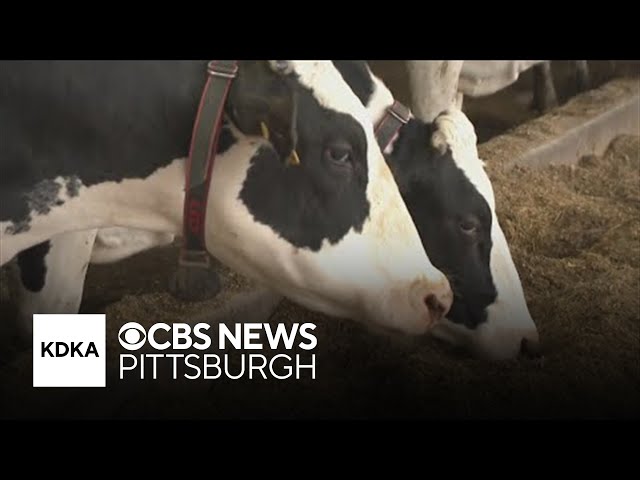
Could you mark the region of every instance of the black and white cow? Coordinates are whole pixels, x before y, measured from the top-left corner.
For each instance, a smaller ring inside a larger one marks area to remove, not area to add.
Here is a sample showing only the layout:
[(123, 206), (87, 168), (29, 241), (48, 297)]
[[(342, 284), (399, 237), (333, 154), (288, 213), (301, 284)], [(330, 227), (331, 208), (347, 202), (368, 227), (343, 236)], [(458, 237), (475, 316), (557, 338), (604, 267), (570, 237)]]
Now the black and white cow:
[[(460, 110), (452, 109), (437, 116), (434, 122), (428, 124), (414, 117), (399, 128), (397, 135), (385, 150), (385, 157), (394, 174), (404, 200), (415, 222), (428, 255), (437, 267), (448, 275), (454, 292), (454, 303), (445, 320), (432, 330), (433, 334), (455, 344), (466, 346), (481, 355), (496, 359), (511, 358), (522, 352), (535, 355), (539, 348), (538, 332), (528, 310), (520, 280), (496, 214), (493, 189), (476, 148), (477, 139), (472, 124)], [(375, 124), (380, 123), (394, 102), (393, 96), (383, 82), (372, 74), (365, 62), (347, 61), (334, 61), (344, 78), (368, 109)]]
[[(205, 230), (207, 249), (227, 265), (309, 308), (335, 316), (350, 317), (413, 334), (426, 333), (448, 310), (453, 299), (447, 278), (430, 263), (392, 175), (377, 144), (369, 114), (330, 61), (292, 61), (286, 72), (274, 71), (272, 62), (240, 61), (238, 76), (232, 85), (226, 112), (234, 120), (223, 129), (212, 177)], [(205, 81), (206, 62), (89, 62), (3, 62), (0, 66), (0, 203), (1, 265), (29, 249), (63, 249), (65, 243), (46, 241), (76, 232), (94, 230), (74, 245), (90, 248), (97, 229), (115, 226), (174, 235), (181, 232), (184, 196), (185, 158), (200, 95)], [(272, 134), (284, 137), (295, 129), (300, 166), (286, 166), (272, 146), (258, 135), (260, 120), (279, 127)], [(83, 257), (77, 272), (67, 270), (69, 261), (83, 253), (72, 245), (66, 254), (55, 255), (59, 276), (79, 274), (83, 278), (89, 256)], [(25, 265), (32, 276), (52, 264)], [(31, 286), (37, 290), (40, 284), (30, 277)]]
[[(452, 111), (439, 116), (435, 122), (427, 124), (414, 118), (399, 130), (399, 135), (386, 153), (387, 160), (401, 188), (401, 192), (418, 229), (427, 252), (439, 268), (450, 275), (456, 296), (446, 322), (434, 329), (434, 334), (448, 341), (471, 348), (476, 353), (493, 358), (511, 358), (523, 350), (534, 354), (538, 343), (538, 333), (528, 311), (518, 275), (496, 216), (492, 188), (476, 149), (476, 137), (472, 126), (461, 112)], [(374, 122), (378, 124), (394, 101), (392, 94), (380, 80), (372, 74), (364, 62), (350, 61), (333, 62), (346, 81), (366, 106)], [(160, 237), (157, 233), (118, 228), (100, 230), (91, 255), (91, 262), (114, 261), (152, 246), (170, 242), (172, 237)], [(28, 300), (22, 303), (27, 308), (36, 304), (49, 309), (69, 296), (62, 294), (56, 282), (74, 281), (75, 277), (53, 276), (62, 270), (49, 269), (47, 283), (41, 292), (34, 294), (23, 288)], [(83, 234), (92, 244), (95, 233), (81, 232), (76, 243), (82, 244)], [(70, 284), (66, 290), (79, 305), (80, 299)], [(87, 263), (80, 256), (70, 265)], [(52, 249), (65, 242), (53, 241)], [(69, 255), (59, 255), (70, 262)]]
[[(533, 92), (533, 107), (543, 112), (559, 105), (549, 60), (472, 60), (460, 61), (446, 60), (432, 61), (418, 60), (407, 62), (413, 109), (417, 117), (425, 121), (431, 121), (441, 112), (452, 107), (462, 109), (463, 96), (478, 97), (490, 95), (503, 89), (516, 82), (523, 72), (533, 68), (534, 81)], [(576, 93), (586, 90), (590, 84), (588, 66), (586, 60), (574, 61), (576, 76)]]

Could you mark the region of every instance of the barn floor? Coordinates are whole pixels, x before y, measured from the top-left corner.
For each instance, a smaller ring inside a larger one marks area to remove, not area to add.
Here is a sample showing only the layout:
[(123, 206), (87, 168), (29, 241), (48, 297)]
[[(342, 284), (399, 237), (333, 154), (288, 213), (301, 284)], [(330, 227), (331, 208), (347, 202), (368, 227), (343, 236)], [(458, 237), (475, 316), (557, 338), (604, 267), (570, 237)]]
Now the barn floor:
[[(90, 267), (82, 310), (86, 312), (107, 312), (110, 368), (107, 389), (31, 389), (31, 351), (12, 346), (0, 351), (0, 417), (127, 418), (591, 418), (640, 418), (640, 136), (617, 137), (603, 156), (583, 158), (577, 165), (530, 170), (521, 167), (507, 172), (490, 167), (500, 219), (521, 276), (530, 311), (539, 328), (544, 348), (544, 358), (496, 363), (471, 358), (434, 340), (381, 337), (351, 321), (329, 318), (282, 301), (270, 322), (311, 322), (317, 324), (316, 380), (299, 380), (117, 381), (117, 328), (127, 321), (136, 321), (146, 325), (157, 322), (203, 321), (218, 322), (210, 313), (250, 285), (245, 279), (225, 270), (227, 288), (218, 299), (197, 304), (182, 304), (164, 293), (166, 279), (176, 265), (174, 248), (153, 250), (114, 265)], [(3, 275), (1, 310), (10, 321), (12, 310)], [(255, 312), (233, 313), (231, 321), (249, 321)], [(2, 340), (14, 340), (7, 333)]]

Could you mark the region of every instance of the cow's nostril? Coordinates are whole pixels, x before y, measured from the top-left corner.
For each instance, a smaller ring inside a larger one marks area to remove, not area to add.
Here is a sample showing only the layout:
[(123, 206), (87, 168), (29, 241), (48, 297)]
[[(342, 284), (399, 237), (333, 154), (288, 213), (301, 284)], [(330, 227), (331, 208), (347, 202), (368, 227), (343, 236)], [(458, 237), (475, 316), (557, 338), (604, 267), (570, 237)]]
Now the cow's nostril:
[(530, 358), (537, 358), (541, 357), (541, 350), (539, 341), (526, 338), (521, 339), (520, 351), (521, 355)]
[(429, 294), (425, 299), (425, 303), (430, 313), (432, 321), (438, 321), (442, 319), (447, 312), (447, 308), (439, 298), (434, 294)]

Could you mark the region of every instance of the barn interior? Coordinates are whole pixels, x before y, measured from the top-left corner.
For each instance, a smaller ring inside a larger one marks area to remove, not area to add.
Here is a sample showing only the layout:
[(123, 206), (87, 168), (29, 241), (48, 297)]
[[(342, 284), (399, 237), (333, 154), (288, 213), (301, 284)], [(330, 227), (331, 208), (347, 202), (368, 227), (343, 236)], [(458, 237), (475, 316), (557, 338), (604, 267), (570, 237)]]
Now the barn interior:
[[(297, 380), (223, 379), (208, 382), (170, 381), (118, 381), (118, 363), (110, 363), (106, 389), (32, 389), (32, 351), (15, 332), (16, 313), (5, 267), (1, 273), (0, 418), (403, 418), (640, 418), (640, 131), (618, 134), (611, 130), (606, 147), (597, 152), (575, 151), (573, 158), (559, 162), (518, 161), (527, 156), (528, 142), (548, 145), (564, 133), (556, 127), (563, 114), (579, 120), (594, 118), (595, 111), (640, 98), (640, 61), (589, 61), (592, 84), (590, 90), (576, 96), (570, 62), (553, 61), (552, 66), (561, 105), (544, 115), (532, 108), (532, 74), (526, 71), (515, 84), (491, 96), (465, 99), (463, 107), (477, 130), (480, 155), (486, 162), (496, 195), (497, 211), (523, 285), (529, 309), (541, 335), (543, 356), (498, 362), (478, 359), (431, 338), (410, 338), (379, 335), (350, 320), (331, 318), (304, 309), (284, 299), (268, 321), (288, 324), (310, 322), (317, 325), (316, 377)], [(245, 322), (257, 315), (256, 284), (218, 264), (226, 288), (216, 299), (193, 303), (179, 302), (166, 291), (167, 279), (175, 268), (176, 245), (146, 251), (115, 264), (90, 266), (80, 312), (107, 314), (108, 355), (118, 356), (118, 327), (132, 320), (146, 326), (156, 322), (209, 321)], [(408, 82), (403, 61), (370, 61), (373, 71), (385, 81), (399, 101), (410, 104)], [(224, 310), (231, 300), (250, 298), (235, 310)]]

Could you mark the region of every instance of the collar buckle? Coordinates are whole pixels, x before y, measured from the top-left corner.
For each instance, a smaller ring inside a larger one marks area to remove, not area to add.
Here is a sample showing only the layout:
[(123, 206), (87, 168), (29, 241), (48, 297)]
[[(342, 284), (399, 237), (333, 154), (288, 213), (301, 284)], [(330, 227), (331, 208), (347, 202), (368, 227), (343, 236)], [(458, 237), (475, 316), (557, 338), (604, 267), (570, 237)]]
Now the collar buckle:
[(411, 113), (409, 108), (405, 106), (401, 103), (396, 100), (393, 105), (387, 109), (388, 113), (390, 114), (403, 124), (407, 124), (411, 117)]
[(216, 77), (220, 77), (228, 79), (232, 79), (236, 77), (238, 69), (237, 63), (233, 62), (229, 64), (225, 64), (219, 61), (210, 61), (207, 66), (207, 73), (212, 76)]

